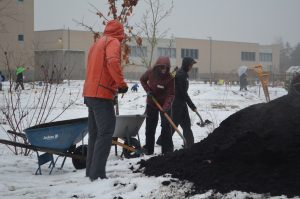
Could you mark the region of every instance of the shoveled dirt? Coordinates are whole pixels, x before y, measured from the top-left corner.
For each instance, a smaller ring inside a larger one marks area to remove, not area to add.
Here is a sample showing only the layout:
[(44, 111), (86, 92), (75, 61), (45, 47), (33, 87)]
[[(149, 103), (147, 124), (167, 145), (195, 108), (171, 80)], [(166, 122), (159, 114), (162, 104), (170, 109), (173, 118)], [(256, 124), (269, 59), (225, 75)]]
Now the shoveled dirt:
[(207, 190), (213, 189), (218, 192), (225, 193), (235, 190), (259, 193), (264, 193), (272, 195), (300, 196), (300, 96), (295, 96), (287, 95), (267, 103), (263, 103), (250, 106), (232, 115), (222, 122), (219, 127), (204, 140), (194, 145), (189, 149), (180, 150), (167, 155), (154, 157), (146, 161), (140, 161), (140, 168), (144, 168), (144, 174), (151, 176), (158, 176), (169, 173), (174, 177), (183, 180), (188, 180), (194, 183), (195, 187), (195, 193), (201, 193)]

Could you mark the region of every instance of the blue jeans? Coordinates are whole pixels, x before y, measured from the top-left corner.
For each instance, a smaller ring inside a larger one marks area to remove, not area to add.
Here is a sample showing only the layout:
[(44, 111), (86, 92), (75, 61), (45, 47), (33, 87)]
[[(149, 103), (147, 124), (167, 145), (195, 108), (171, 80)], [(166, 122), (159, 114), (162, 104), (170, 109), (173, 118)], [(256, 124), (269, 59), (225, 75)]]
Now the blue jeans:
[(86, 163), (86, 176), (93, 180), (100, 178), (106, 178), (106, 169), (105, 171), (106, 164), (110, 151), (112, 143), (112, 138), (115, 128), (116, 118), (115, 114), (112, 100), (103, 99), (95, 98), (85, 97), (85, 102), (88, 108), (89, 113), (88, 116), (88, 128), (89, 134), (88, 143), (88, 147)]

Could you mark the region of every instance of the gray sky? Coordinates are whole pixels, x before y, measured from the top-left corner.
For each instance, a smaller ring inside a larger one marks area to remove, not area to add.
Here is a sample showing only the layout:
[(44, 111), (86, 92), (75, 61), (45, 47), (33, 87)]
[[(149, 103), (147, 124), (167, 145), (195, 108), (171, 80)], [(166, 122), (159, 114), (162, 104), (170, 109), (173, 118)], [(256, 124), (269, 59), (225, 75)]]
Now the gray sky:
[[(174, 7), (170, 16), (161, 23), (160, 30), (164, 30), (169, 28), (169, 37), (172, 33), (176, 37), (207, 39), (209, 35), (214, 40), (253, 42), (263, 44), (271, 44), (277, 42), (281, 37), (284, 42), (290, 42), (293, 46), (300, 42), (300, 28), (299, 24), (300, 14), (299, 10), (300, 6), (300, 0), (174, 0)], [(66, 28), (82, 30), (85, 29), (71, 20), (75, 19), (86, 24), (93, 26), (95, 30), (102, 30), (102, 26), (98, 17), (94, 14), (95, 10), (90, 4), (95, 6), (104, 13), (108, 13), (107, 0), (35, 0), (35, 30), (44, 30)], [(131, 26), (139, 22), (143, 12), (147, 9), (142, 0), (135, 9), (135, 14), (130, 20)], [(169, 0), (162, 0), (167, 8)]]

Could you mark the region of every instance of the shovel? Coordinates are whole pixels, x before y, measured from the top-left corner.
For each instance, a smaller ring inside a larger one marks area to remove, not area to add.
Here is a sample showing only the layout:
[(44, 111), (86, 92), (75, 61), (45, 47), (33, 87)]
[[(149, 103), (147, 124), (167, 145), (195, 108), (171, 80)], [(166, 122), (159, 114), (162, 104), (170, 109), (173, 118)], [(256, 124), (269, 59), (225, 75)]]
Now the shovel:
[(164, 115), (171, 125), (182, 139), (185, 147), (186, 145), (186, 140), (180, 131), (176, 126), (169, 115), (165, 112), (164, 113), (163, 109), (156, 99), (155, 100), (154, 96), (150, 95), (149, 97), (151, 98), (158, 108)]
[(197, 126), (198, 125), (201, 127), (205, 127), (203, 126), (208, 125), (212, 123), (211, 121), (206, 119), (204, 122), (198, 111), (196, 109), (195, 112), (198, 116), (200, 118), (200, 122), (197, 122)]

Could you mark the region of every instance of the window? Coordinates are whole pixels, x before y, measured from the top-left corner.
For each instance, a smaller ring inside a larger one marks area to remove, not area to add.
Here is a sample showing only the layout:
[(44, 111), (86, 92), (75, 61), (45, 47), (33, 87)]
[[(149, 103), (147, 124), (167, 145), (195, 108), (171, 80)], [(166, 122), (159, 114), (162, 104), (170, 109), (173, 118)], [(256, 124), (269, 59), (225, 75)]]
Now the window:
[(190, 57), (194, 59), (198, 59), (199, 56), (198, 49), (181, 49), (181, 58), (188, 57)]
[(272, 53), (259, 53), (261, 63), (262, 62), (272, 62)]
[(255, 61), (255, 52), (241, 52), (241, 60), (244, 61)]
[(176, 49), (174, 48), (164, 48), (158, 47), (157, 52), (158, 50), (158, 57), (161, 56), (167, 56), (171, 58), (176, 58)]
[(130, 56), (135, 57), (146, 57), (147, 55), (147, 48), (142, 46), (141, 47), (137, 46), (129, 46), (131, 51), (130, 52)]
[(18, 37), (18, 41), (24, 41), (24, 35), (23, 34), (19, 34)]
[(23, 3), (25, 1), (23, 0), (17, 0), (17, 2), (19, 2)]

